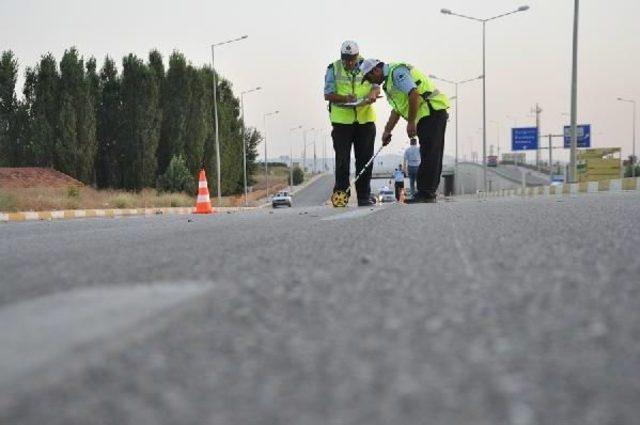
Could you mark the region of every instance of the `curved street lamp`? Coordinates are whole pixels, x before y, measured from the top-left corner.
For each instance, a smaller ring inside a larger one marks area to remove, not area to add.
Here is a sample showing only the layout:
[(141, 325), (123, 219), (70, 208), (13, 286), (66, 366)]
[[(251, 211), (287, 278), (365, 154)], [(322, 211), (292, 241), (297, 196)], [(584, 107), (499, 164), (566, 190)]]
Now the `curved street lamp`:
[(448, 15), (455, 16), (482, 23), (482, 45), (483, 69), (482, 73), (483, 77), (483, 156), (482, 160), (483, 168), (483, 188), (485, 196), (487, 192), (486, 142), (486, 23), (491, 21), (517, 13), (529, 10), (529, 6), (524, 5), (519, 7), (515, 10), (488, 18), (484, 19), (469, 16), (455, 13), (448, 9), (441, 9), (441, 13)]
[(248, 35), (242, 35), (244, 36), (222, 42), (212, 44), (211, 47), (212, 61), (213, 83), (214, 118), (215, 124), (215, 136), (216, 158), (217, 186), (217, 198), (218, 206), (221, 206), (221, 182), (220, 159), (219, 127), (217, 105), (217, 87), (215, 65), (215, 57), (214, 52), (216, 47), (232, 43), (246, 39)]
[(269, 195), (268, 165), (267, 148), (267, 131), (266, 118), (269, 116), (275, 115), (279, 113), (279, 110), (272, 111), (274, 112), (267, 113), (263, 115), (264, 131), (264, 144), (265, 166), (265, 172), (266, 194), (267, 199)]
[(256, 88), (240, 92), (241, 103), (242, 123), (242, 132), (243, 154), (243, 169), (245, 202), (245, 206), (248, 206), (248, 199), (247, 176), (246, 148), (246, 126), (244, 110), (244, 103), (243, 99), (244, 95), (250, 93), (255, 92), (261, 90), (261, 87), (256, 87)]

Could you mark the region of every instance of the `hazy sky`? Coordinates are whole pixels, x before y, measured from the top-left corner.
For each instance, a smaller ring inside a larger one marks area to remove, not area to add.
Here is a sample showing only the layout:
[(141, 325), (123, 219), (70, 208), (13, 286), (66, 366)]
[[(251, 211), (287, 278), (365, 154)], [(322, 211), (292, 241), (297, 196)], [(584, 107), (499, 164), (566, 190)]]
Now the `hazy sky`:
[[(294, 156), (300, 155), (301, 132), (290, 133), (288, 129), (300, 125), (322, 129), (317, 135), (308, 132), (308, 141), (317, 136), (321, 155), (323, 139), (330, 130), (323, 94), (323, 79), (326, 65), (338, 58), (340, 43), (347, 38), (359, 42), (363, 55), (383, 60), (409, 62), (427, 73), (458, 81), (481, 75), (481, 24), (439, 13), (441, 8), (478, 17), (490, 17), (528, 4), (532, 9), (487, 24), (488, 143), (495, 145), (499, 129), (501, 152), (511, 145), (509, 127), (531, 125), (536, 121), (530, 112), (536, 101), (542, 106), (542, 132), (561, 133), (569, 107), (573, 0), (438, 0), (408, 0), (403, 2), (330, 0), (214, 1), (189, 0), (175, 1), (149, 0), (74, 1), (70, 0), (0, 0), (0, 50), (13, 49), (24, 72), (24, 66), (33, 66), (43, 53), (50, 51), (59, 59), (67, 47), (76, 46), (84, 57), (95, 56), (100, 64), (107, 53), (118, 61), (130, 51), (146, 58), (151, 48), (159, 48), (166, 60), (173, 49), (183, 52), (195, 66), (211, 62), (210, 44), (247, 34), (249, 39), (216, 49), (216, 68), (233, 83), (235, 93), (261, 85), (264, 90), (245, 96), (247, 123), (263, 130), (263, 114), (278, 109), (282, 113), (268, 118), (269, 157), (289, 153), (289, 144), (294, 143)], [(581, 0), (578, 121), (592, 124), (594, 147), (621, 146), (624, 154), (631, 152), (631, 105), (615, 101), (619, 95), (640, 100), (640, 0)], [(460, 87), (460, 154), (470, 157), (472, 151), (481, 152), (481, 80)], [(389, 153), (394, 153), (407, 145), (403, 124), (396, 129)], [(387, 120), (389, 109), (384, 98), (378, 102), (379, 131)], [(452, 109), (446, 153), (454, 153), (454, 112)], [(452, 95), (454, 88), (445, 83), (438, 83), (440, 89)], [(556, 150), (553, 155), (566, 158), (566, 154)], [(332, 154), (328, 137), (327, 152)]]

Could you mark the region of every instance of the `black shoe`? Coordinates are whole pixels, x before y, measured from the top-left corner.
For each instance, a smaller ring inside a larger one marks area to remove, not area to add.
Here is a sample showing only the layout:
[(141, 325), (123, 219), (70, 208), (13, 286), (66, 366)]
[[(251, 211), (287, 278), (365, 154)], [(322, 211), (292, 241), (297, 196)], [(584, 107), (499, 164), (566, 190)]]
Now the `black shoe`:
[(426, 194), (419, 192), (417, 192), (413, 197), (409, 199), (405, 199), (405, 203), (409, 204), (422, 203), (437, 203), (437, 196), (434, 194)]
[(358, 199), (358, 206), (361, 207), (368, 207), (376, 205), (376, 201), (374, 199), (368, 198), (366, 199)]

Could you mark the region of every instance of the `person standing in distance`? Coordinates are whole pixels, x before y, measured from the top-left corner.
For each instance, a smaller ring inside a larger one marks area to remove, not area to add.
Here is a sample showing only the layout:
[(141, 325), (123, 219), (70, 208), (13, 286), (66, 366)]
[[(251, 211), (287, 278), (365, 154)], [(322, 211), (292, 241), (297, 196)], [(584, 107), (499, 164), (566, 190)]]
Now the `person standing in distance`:
[(404, 170), (406, 170), (409, 178), (409, 187), (411, 197), (416, 193), (415, 186), (418, 171), (421, 160), (420, 154), (420, 150), (417, 145), (417, 141), (415, 137), (410, 140), (410, 146), (405, 150), (404, 155)]
[(395, 180), (394, 188), (396, 201), (400, 201), (401, 197), (401, 193), (404, 189), (404, 184), (405, 174), (402, 167), (402, 164), (399, 164), (397, 168), (395, 169), (394, 174), (394, 182)]
[(391, 63), (387, 64), (376, 59), (365, 59), (360, 65), (360, 70), (363, 75), (363, 80), (376, 84), (383, 84), (383, 89), (392, 111), (386, 124), (382, 137), (383, 146), (389, 144), (391, 140), (391, 133), (401, 116), (407, 121), (406, 131), (409, 138), (419, 137), (421, 160), (417, 175), (417, 191), (412, 198), (404, 201), (408, 203), (436, 203), (436, 192), (440, 181), (446, 125), (448, 118), (449, 101), (445, 95), (437, 89), (431, 80), (423, 73), (411, 65), (402, 63)]
[[(351, 147), (353, 144), (356, 166), (356, 175), (361, 171), (368, 160), (373, 156), (376, 131), (375, 123), (376, 115), (372, 104), (380, 94), (380, 87), (363, 80), (359, 67), (363, 60), (359, 53), (359, 47), (355, 41), (344, 41), (341, 46), (341, 58), (327, 66), (325, 77), (324, 99), (329, 102), (328, 106), (330, 119), (332, 126), (332, 137), (335, 154), (335, 178), (334, 191), (346, 191), (350, 184), (349, 180), (351, 153)], [(356, 190), (359, 206), (368, 206), (376, 203), (371, 198), (370, 180), (372, 165), (363, 174), (356, 183)]]

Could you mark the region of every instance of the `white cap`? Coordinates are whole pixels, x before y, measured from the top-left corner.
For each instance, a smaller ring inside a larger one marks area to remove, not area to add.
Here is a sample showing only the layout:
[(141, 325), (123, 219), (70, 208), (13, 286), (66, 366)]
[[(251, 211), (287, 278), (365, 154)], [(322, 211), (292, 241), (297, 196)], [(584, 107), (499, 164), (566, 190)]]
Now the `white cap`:
[(348, 55), (355, 55), (359, 54), (359, 49), (358, 45), (355, 41), (347, 40), (342, 43), (341, 48), (341, 54)]
[(381, 62), (377, 59), (370, 58), (368, 59), (363, 60), (359, 67), (360, 71), (365, 75), (367, 74)]

